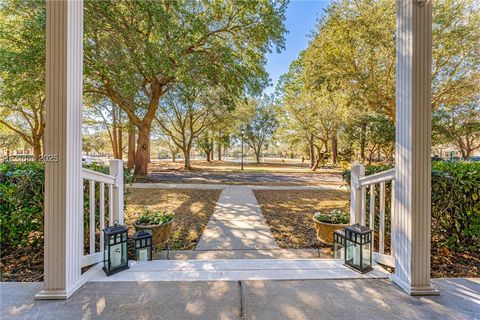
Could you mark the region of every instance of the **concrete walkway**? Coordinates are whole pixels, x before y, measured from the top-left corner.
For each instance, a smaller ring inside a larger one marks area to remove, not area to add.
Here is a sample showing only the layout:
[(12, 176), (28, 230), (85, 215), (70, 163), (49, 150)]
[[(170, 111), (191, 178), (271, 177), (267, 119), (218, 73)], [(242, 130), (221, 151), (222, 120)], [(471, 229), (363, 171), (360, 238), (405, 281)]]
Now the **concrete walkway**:
[[(126, 188), (139, 189), (188, 189), (211, 190), (222, 190), (232, 186), (228, 184), (192, 183), (134, 183), (125, 186)], [(319, 184), (321, 185), (309, 186), (281, 185), (243, 185), (237, 187), (243, 187), (248, 188), (254, 190), (335, 190), (342, 189), (346, 190), (346, 187), (341, 185), (327, 184)]]
[(219, 319), (232, 320), (274, 320), (293, 319), (297, 320), (316, 319), (400, 319), (404, 320), (415, 319), (480, 319), (480, 279), (433, 279), (432, 283), (440, 292), (440, 296), (432, 297), (410, 297), (388, 280), (380, 279), (356, 279), (351, 280), (255, 281), (176, 282), (117, 282), (87, 283), (67, 301), (34, 301), (33, 296), (41, 290), (42, 283), (0, 283), (0, 316), (2, 320), (19, 319), (31, 320), (44, 319), (113, 319), (214, 320)]
[(223, 250), (274, 249), (278, 248), (269, 227), (266, 223), (256, 198), (250, 188), (243, 186), (229, 186), (222, 191), (214, 211), (197, 245), (196, 250)]

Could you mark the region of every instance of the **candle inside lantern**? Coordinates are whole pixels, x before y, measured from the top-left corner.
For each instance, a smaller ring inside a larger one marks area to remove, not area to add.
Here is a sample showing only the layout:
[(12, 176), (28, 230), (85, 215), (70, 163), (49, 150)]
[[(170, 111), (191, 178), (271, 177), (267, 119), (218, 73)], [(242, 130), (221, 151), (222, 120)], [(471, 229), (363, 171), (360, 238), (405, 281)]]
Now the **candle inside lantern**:
[(139, 252), (139, 260), (142, 261), (148, 261), (148, 253), (146, 248), (142, 249), (140, 249)]
[(118, 245), (112, 246), (111, 259), (111, 267), (114, 268), (115, 268), (121, 265), (121, 244), (116, 244)]

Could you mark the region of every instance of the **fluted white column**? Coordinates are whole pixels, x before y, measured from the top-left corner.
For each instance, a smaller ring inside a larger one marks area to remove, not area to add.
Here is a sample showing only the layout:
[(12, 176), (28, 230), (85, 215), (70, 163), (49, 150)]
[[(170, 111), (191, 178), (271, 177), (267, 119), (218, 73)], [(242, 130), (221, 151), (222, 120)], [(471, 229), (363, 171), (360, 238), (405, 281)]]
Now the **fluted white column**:
[(432, 0), (397, 0), (396, 67), (396, 150), (394, 235), (395, 242), (394, 247), (396, 260), (395, 273), (391, 278), (394, 282), (411, 295), (426, 295), (439, 294), (430, 285), (431, 203), (431, 100), (432, 26)]
[(80, 263), (82, 234), (81, 234), (83, 199), (81, 168), (82, 85), (83, 59), (82, 37), (83, 31), (83, 0), (47, 0), (46, 78), (46, 108), (45, 155), (57, 155), (59, 161), (46, 163), (45, 172), (45, 229), (44, 288), (35, 298), (39, 299), (66, 299), (82, 284)]

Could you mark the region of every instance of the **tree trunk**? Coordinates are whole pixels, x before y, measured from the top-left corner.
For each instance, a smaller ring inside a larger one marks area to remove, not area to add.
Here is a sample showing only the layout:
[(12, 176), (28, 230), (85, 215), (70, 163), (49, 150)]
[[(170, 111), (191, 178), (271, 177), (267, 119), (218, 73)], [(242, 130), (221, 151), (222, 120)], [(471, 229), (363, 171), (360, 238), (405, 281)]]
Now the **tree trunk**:
[(317, 150), (318, 155), (317, 156), (314, 163), (313, 167), (312, 168), (311, 167), (312, 171), (316, 171), (316, 170), (319, 166), (322, 161), (323, 161), (324, 157), (324, 156), (321, 151), (321, 146), (315, 145), (314, 146)]
[(212, 144), (212, 149), (210, 151), (210, 159), (213, 160), (214, 160), (214, 153), (213, 146)]
[(172, 152), (172, 162), (175, 163), (176, 161), (176, 154), (173, 150)]
[(33, 137), (33, 150), (34, 156), (36, 161), (39, 161), (42, 155), (41, 137)]
[(123, 158), (123, 126), (121, 114), (121, 110), (119, 109), (118, 110), (119, 114), (118, 127), (118, 131), (117, 138), (118, 146), (117, 148), (118, 156), (117, 160), (118, 159), (122, 160)]
[(335, 132), (332, 137), (332, 162), (333, 164), (337, 164), (338, 150), (338, 144), (337, 135)]
[(221, 149), (222, 151), (220, 141), (218, 144), (218, 151), (217, 149), (218, 153), (218, 160), (221, 161), (222, 159)]
[(149, 133), (148, 139), (148, 143), (147, 162), (150, 163), (151, 163), (151, 138)]
[(314, 134), (310, 135), (310, 139), (308, 139), (309, 145), (309, 151), (310, 163), (309, 168), (313, 168), (315, 164), (315, 157), (314, 142), (313, 144), (314, 139), (313, 135)]
[(131, 169), (132, 168), (134, 167), (135, 163), (135, 147), (136, 129), (134, 125), (130, 123), (128, 133), (128, 147), (127, 164), (127, 168)]
[(117, 109), (115, 105), (113, 105), (112, 108), (112, 146), (113, 156), (116, 160), (117, 159), (119, 158), (118, 151), (118, 147), (117, 128), (117, 117), (116, 112), (117, 114)]
[(207, 162), (211, 162), (211, 151), (209, 150), (204, 150), (206, 154), (206, 160)]
[(257, 150), (255, 150), (256, 162), (258, 164), (260, 164), (260, 155), (261, 151), (260, 148)]
[(367, 124), (365, 123), (361, 123), (361, 128), (360, 147), (360, 156), (362, 161), (365, 161), (365, 156), (366, 138), (366, 134)]
[(189, 170), (193, 170), (192, 169), (190, 158), (190, 148), (187, 147), (187, 148), (182, 149), (184, 156), (184, 168)]
[(134, 173), (135, 177), (146, 177), (148, 170), (148, 159), (150, 135), (150, 131), (151, 129), (150, 124), (143, 124), (139, 126), (137, 143), (137, 147), (135, 161), (135, 168)]

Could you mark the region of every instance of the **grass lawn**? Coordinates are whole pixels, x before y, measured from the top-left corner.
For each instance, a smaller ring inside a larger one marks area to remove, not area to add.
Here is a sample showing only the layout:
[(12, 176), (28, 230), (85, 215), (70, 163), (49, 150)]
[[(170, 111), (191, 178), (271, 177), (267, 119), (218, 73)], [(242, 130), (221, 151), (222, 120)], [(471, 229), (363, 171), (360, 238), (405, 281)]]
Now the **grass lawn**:
[(126, 209), (125, 212), (125, 221), (129, 228), (129, 234), (133, 236), (134, 232), (133, 224), (137, 218), (139, 213), (144, 209), (166, 210), (175, 213), (175, 220), (173, 223), (173, 232), (170, 244), (171, 249), (180, 250), (190, 250), (194, 249), (215, 208), (216, 201), (217, 201), (222, 190), (158, 189), (127, 189), (125, 196)]
[(312, 218), (315, 212), (334, 209), (347, 209), (349, 202), (349, 192), (345, 190), (283, 190), (279, 191), (265, 190), (255, 190), (254, 192), (278, 245), (282, 248), (315, 248), (320, 245), (316, 238), (314, 225)]

